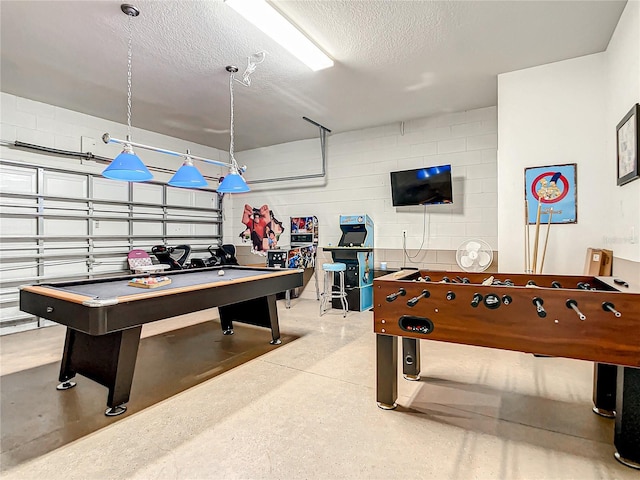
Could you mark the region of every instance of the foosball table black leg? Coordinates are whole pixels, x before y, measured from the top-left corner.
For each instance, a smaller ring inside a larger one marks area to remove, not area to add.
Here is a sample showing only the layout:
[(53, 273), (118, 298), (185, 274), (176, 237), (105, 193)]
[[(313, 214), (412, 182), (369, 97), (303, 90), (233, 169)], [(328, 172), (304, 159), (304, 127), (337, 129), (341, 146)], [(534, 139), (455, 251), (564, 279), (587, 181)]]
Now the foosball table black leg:
[(594, 413), (607, 418), (614, 418), (616, 405), (616, 390), (617, 366), (608, 364), (594, 363), (593, 392)]
[(376, 398), (378, 407), (386, 410), (395, 409), (397, 406), (396, 402), (397, 398), (397, 362), (398, 346), (397, 337), (383, 334), (376, 334)]
[(617, 366), (617, 389), (614, 443), (616, 448), (615, 457), (618, 461), (629, 467), (640, 470), (640, 368)]
[(419, 339), (413, 338), (403, 337), (402, 342), (403, 375), (406, 380), (416, 381), (420, 379), (419, 372), (420, 374), (420, 348)]

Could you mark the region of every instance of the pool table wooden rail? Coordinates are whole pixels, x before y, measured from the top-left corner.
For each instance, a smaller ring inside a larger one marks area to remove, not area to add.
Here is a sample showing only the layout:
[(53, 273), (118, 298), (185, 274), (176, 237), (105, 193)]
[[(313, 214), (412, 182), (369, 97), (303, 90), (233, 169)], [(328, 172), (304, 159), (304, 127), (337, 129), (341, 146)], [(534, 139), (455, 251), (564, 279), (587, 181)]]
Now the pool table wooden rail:
[[(110, 298), (100, 299), (94, 299), (93, 297), (50, 287), (45, 285), (28, 285), (20, 287), (22, 290), (45, 296), (56, 298), (69, 302), (82, 304), (89, 307), (99, 307), (114, 304), (159, 297), (165, 295), (171, 295), (212, 288), (218, 288), (227, 285), (236, 285), (261, 279), (287, 275), (295, 275), (295, 270), (282, 270), (278, 271), (271, 271), (265, 272), (261, 275), (255, 275), (249, 278), (239, 278), (231, 280), (224, 280), (188, 286), (174, 287), (168, 286), (160, 290), (151, 289), (141, 290), (136, 287), (131, 287), (133, 293), (127, 295)], [(142, 275), (134, 275), (122, 278), (124, 279), (140, 277)]]
[[(144, 290), (138, 293), (136, 287), (127, 287), (137, 292), (130, 295), (99, 299), (64, 290), (64, 283), (45, 285), (22, 286), (20, 290), (20, 308), (24, 311), (92, 335), (100, 335), (163, 319), (216, 307), (228, 305), (276, 294), (301, 285), (302, 279), (302, 271), (291, 269), (282, 270), (272, 269), (251, 269), (257, 272), (255, 276), (206, 283), (182, 287), (165, 286), (159, 289)], [(186, 274), (197, 271), (186, 270), (172, 274)], [(125, 284), (127, 280), (136, 276), (120, 277)], [(113, 279), (99, 279), (96, 283), (111, 281)]]

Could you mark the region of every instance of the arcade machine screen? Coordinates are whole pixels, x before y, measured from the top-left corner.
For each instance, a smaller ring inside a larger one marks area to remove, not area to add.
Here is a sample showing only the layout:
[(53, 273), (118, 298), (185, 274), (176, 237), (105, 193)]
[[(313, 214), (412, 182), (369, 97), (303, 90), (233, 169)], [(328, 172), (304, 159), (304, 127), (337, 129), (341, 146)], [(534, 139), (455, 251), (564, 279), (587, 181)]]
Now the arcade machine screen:
[(344, 233), (341, 239), (340, 246), (359, 246), (363, 245), (366, 237), (366, 230), (362, 229), (363, 230), (352, 231), (348, 231)]

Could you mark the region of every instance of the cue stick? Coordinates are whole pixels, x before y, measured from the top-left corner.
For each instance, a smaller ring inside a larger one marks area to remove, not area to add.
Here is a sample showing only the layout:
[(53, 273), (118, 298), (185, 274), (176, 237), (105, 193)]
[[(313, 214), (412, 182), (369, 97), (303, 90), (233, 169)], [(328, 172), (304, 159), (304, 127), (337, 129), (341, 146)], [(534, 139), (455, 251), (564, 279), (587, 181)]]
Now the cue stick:
[(553, 212), (553, 208), (551, 206), (549, 213), (548, 225), (544, 244), (541, 262), (540, 269), (540, 273), (544, 272), (543, 271), (543, 268), (546, 252), (549, 235), (549, 233), (552, 217)]
[(533, 257), (531, 267), (533, 273), (537, 273), (536, 269), (537, 265), (537, 256), (538, 252), (539, 234), (540, 227), (541, 207), (542, 203), (541, 201), (541, 197), (539, 197), (537, 212), (535, 235), (533, 251)]
[(525, 273), (529, 273), (530, 258), (530, 243), (529, 234), (528, 211), (528, 201), (529, 200), (525, 199), (525, 222), (524, 224), (525, 228), (524, 237), (525, 249), (524, 260), (525, 264), (524, 271)]

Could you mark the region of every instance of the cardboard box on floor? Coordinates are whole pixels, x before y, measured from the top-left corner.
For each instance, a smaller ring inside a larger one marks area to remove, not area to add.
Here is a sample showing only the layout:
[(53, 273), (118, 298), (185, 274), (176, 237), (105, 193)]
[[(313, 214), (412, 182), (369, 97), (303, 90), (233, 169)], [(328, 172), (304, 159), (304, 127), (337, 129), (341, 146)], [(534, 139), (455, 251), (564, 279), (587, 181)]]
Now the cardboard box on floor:
[(602, 276), (611, 276), (612, 272), (612, 267), (613, 253), (611, 250), (592, 248), (588, 248), (585, 266), (585, 275)]

